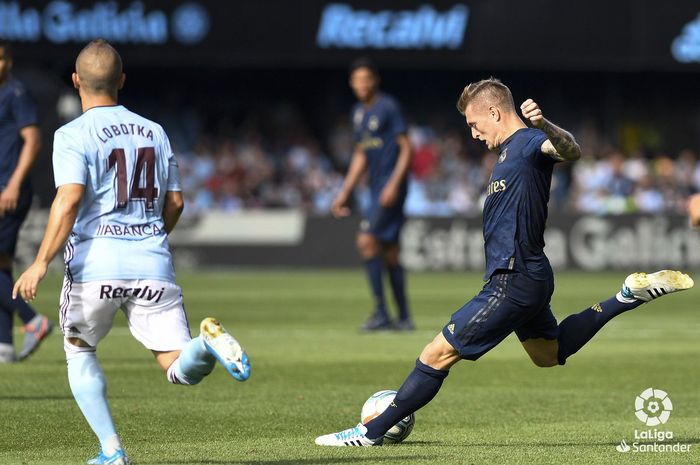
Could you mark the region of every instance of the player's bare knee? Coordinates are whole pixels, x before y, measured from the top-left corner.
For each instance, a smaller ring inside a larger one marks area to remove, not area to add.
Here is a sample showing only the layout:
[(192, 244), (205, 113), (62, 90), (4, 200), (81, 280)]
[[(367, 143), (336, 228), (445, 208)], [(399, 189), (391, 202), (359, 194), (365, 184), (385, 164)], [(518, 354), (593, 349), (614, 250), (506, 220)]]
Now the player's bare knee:
[(436, 338), (428, 344), (424, 348), (420, 355), (419, 360), (432, 368), (439, 370), (447, 370), (458, 361), (461, 359), (457, 351), (447, 342), (442, 334), (438, 334)]
[(163, 352), (152, 350), (157, 362), (161, 368), (163, 372), (167, 375), (170, 369), (173, 364), (178, 358), (181, 352), (181, 350)]
[(389, 267), (395, 267), (399, 265), (399, 253), (398, 248), (393, 247), (384, 251), (384, 258), (385, 264)]
[(77, 357), (95, 353), (96, 349), (95, 347), (89, 345), (88, 343), (81, 339), (73, 337), (64, 338), (64, 350), (66, 354), (66, 358), (69, 359)]
[(533, 363), (538, 367), (544, 367), (542, 368), (557, 366), (559, 365), (558, 358), (555, 356), (531, 356)]
[(357, 249), (359, 253), (364, 259), (368, 259), (374, 257), (378, 254), (379, 248), (375, 238), (370, 235), (366, 234), (359, 234), (357, 238), (356, 243)]

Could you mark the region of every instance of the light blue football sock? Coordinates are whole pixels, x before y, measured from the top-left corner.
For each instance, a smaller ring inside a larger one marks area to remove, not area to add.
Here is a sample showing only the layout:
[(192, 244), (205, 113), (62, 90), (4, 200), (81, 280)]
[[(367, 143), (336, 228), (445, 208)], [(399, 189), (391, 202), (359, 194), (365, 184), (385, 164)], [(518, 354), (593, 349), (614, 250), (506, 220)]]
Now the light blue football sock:
[(180, 354), (179, 358), (175, 360), (169, 369), (167, 375), (168, 379), (171, 383), (193, 385), (198, 383), (206, 376), (212, 372), (216, 363), (216, 359), (206, 348), (200, 336), (189, 341)]
[(117, 435), (106, 396), (106, 381), (103, 373), (94, 351), (90, 352), (85, 351), (67, 356), (68, 377), (71, 390), (76, 401), (88, 423), (100, 441), (101, 447), (105, 454), (110, 455), (114, 453), (115, 449), (122, 448)]

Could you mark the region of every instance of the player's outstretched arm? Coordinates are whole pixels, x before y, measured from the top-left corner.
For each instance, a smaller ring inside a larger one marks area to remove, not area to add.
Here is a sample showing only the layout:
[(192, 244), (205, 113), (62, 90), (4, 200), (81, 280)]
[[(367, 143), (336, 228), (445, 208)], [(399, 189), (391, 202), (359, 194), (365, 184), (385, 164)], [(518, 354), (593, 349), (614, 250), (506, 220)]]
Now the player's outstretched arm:
[(527, 99), (521, 106), (523, 117), (530, 121), (533, 126), (541, 130), (548, 136), (548, 140), (543, 143), (541, 148), (542, 152), (551, 157), (561, 161), (574, 161), (579, 159), (581, 155), (580, 147), (571, 133), (555, 125), (551, 122), (545, 119), (538, 104), (531, 99)]
[(85, 190), (85, 186), (80, 184), (66, 184), (58, 187), (56, 196), (52, 204), (44, 237), (34, 262), (17, 280), (13, 289), (13, 299), (20, 295), (26, 302), (35, 299), (38, 284), (44, 277), (50, 262), (66, 242), (73, 227), (81, 200)]
[(164, 229), (169, 234), (175, 227), (184, 208), (184, 199), (182, 193), (179, 191), (168, 191), (166, 193), (165, 202), (163, 210)]
[(367, 164), (366, 155), (364, 151), (358, 148), (355, 152), (340, 192), (336, 195), (331, 207), (331, 213), (336, 217), (344, 217), (350, 215), (350, 210), (347, 205), (351, 194), (353, 190), (359, 181), (366, 168)]

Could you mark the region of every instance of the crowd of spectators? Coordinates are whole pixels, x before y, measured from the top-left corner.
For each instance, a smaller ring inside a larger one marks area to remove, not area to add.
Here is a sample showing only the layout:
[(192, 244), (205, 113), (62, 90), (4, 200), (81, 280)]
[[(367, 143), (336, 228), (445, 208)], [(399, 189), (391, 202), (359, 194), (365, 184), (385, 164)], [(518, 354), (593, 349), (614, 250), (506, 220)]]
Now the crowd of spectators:
[[(202, 136), (190, 150), (177, 150), (182, 174), (184, 191), (188, 200), (187, 215), (194, 215), (213, 209), (231, 212), (248, 209), (294, 208), (318, 215), (327, 215), (334, 196), (340, 188), (352, 154), (352, 143), (349, 125), (341, 117), (324, 144), (307, 135), (285, 140), (284, 144), (272, 143), (254, 131), (226, 137)], [(696, 153), (688, 149), (676, 154), (627, 152), (594, 140), (583, 140), (583, 158), (574, 164), (557, 164), (554, 173), (549, 209), (598, 214), (683, 212), (688, 194), (700, 191), (700, 164)], [(429, 127), (411, 126), (409, 136), (414, 150), (409, 193), (405, 208), (409, 216), (431, 216), (478, 215), (483, 206), (485, 187), (498, 155), (470, 141), (466, 132), (456, 129), (437, 132)], [(359, 209), (367, 202), (367, 189), (360, 186), (354, 194)]]

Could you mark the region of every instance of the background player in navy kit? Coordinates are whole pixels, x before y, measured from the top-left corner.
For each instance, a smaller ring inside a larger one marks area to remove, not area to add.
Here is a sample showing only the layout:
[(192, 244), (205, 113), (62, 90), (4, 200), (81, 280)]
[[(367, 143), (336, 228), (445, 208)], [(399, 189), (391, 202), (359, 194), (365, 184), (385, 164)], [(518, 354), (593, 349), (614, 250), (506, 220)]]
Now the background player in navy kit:
[(689, 198), (688, 203), (688, 209), (690, 220), (691, 226), (696, 227), (700, 227), (700, 194), (694, 194)]
[[(373, 63), (365, 59), (358, 59), (350, 67), (350, 85), (359, 102), (352, 108), (353, 140), (356, 145), (351, 164), (342, 188), (332, 204), (332, 212), (337, 218), (349, 215), (348, 203), (353, 190), (367, 169), (371, 194), (371, 204), (363, 219), (357, 238), (357, 248), (364, 261), (375, 305), (374, 312), (363, 326), (363, 330), (395, 329), (410, 330), (414, 328), (409, 312), (405, 289), (405, 272), (399, 261), (399, 234), (405, 219), (403, 209), (407, 191), (407, 176), (412, 154), (405, 121), (395, 100), (390, 96), (378, 91), (379, 77)], [(382, 270), (386, 266), (399, 314), (399, 320), (393, 324), (388, 314), (383, 291)]]
[(526, 351), (537, 366), (548, 367), (563, 364), (587, 342), (612, 318), (657, 297), (692, 287), (694, 281), (688, 276), (676, 271), (664, 270), (653, 274), (635, 273), (627, 277), (620, 291), (614, 296), (566, 318), (558, 326), (549, 304), (554, 288), (552, 270), (543, 250), (543, 238), (553, 165), (558, 161), (579, 159), (580, 150), (572, 135), (543, 118), (540, 107), (530, 98), (521, 105), (522, 116), (536, 128), (528, 128), (516, 113), (510, 89), (494, 78), (472, 83), (465, 88), (458, 102), (458, 109), (465, 117), (473, 138), (484, 141), (489, 149), (500, 149), (500, 155), (489, 182), (484, 209), (484, 230), (487, 282), (481, 292), (451, 316), (451, 320), (420, 355), (415, 368), (402, 385), (390, 407), (382, 414), (367, 423), (341, 432), (317, 437), (316, 444), (331, 446), (380, 446), (386, 431), (400, 420), (428, 403), (438, 392), (451, 367), (461, 359), (476, 360), (497, 345), (512, 332), (516, 333)]
[(9, 74), (12, 66), (11, 50), (9, 44), (0, 42), (0, 363), (12, 362), (16, 360), (13, 344), (13, 318), (15, 311), (24, 323), (25, 337), (18, 359), (22, 360), (32, 353), (51, 330), (53, 325), (45, 316), (37, 314), (28, 304), (21, 300), (12, 298), (12, 289), (14, 284), (12, 272), (15, 251), (19, 230), (26, 217), (31, 204), (32, 193), (28, 177), (29, 172), (39, 152), (41, 141), (36, 106), (22, 83)]

